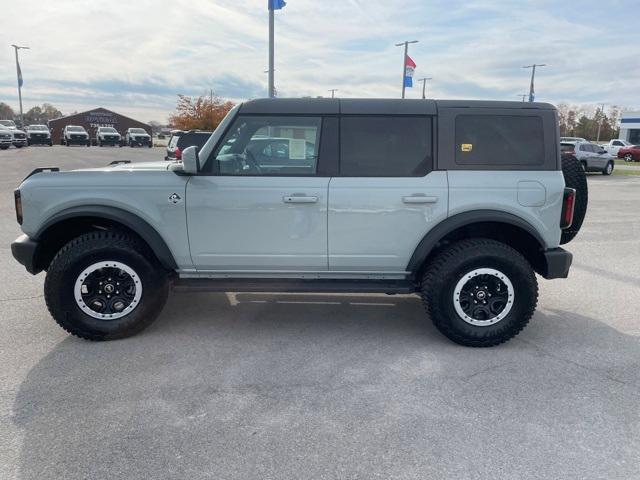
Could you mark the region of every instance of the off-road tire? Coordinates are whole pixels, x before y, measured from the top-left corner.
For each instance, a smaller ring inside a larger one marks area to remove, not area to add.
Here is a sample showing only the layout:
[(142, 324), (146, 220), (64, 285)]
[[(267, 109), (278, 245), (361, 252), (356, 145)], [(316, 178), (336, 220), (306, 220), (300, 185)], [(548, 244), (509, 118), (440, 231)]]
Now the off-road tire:
[[(490, 239), (474, 238), (460, 241), (446, 247), (427, 266), (421, 282), (421, 295), (428, 315), (438, 330), (452, 341), (464, 346), (477, 347), (489, 347), (501, 344), (517, 335), (528, 323), (535, 310), (538, 296), (538, 286), (534, 271), (529, 263), (519, 252), (507, 245)], [(512, 283), (514, 291), (513, 304), (510, 310), (503, 319), (491, 325), (479, 326), (468, 323), (457, 313), (454, 304), (454, 292), (457, 284), (468, 272), (479, 268), (491, 268), (504, 273)]]
[[(48, 269), (45, 281), (44, 292), (46, 304), (52, 316), (61, 327), (71, 334), (88, 340), (99, 341), (117, 339), (131, 336), (141, 331), (152, 323), (160, 313), (167, 299), (169, 288), (169, 275), (159, 264), (146, 244), (138, 238), (123, 232), (113, 231), (97, 231), (82, 235), (70, 241), (55, 256)], [(142, 284), (142, 296), (137, 306), (129, 314), (117, 319), (101, 320), (88, 315), (82, 311), (74, 297), (74, 286), (78, 277), (85, 268), (100, 261), (115, 261), (123, 263), (133, 269), (139, 277)]]
[(568, 156), (562, 158), (562, 170), (566, 187), (572, 188), (576, 190), (576, 195), (573, 220), (572, 224), (569, 228), (562, 230), (560, 244), (565, 244), (571, 241), (578, 233), (582, 225), (587, 212), (588, 200), (588, 186), (585, 172), (581, 164), (575, 157)]

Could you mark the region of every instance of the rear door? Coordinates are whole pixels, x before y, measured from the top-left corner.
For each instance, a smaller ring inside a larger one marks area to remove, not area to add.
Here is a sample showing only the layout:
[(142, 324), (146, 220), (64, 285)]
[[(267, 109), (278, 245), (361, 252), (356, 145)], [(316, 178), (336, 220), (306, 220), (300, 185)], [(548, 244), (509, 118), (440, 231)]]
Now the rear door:
[(427, 115), (366, 115), (350, 114), (349, 102), (343, 102), (340, 124), (340, 156), (339, 175), (331, 179), (329, 187), (329, 211), (328, 218), (329, 240), (329, 269), (335, 271), (388, 275), (403, 275), (416, 246), (427, 232), (447, 215), (448, 192), (446, 171), (433, 171), (433, 143), (434, 117)]
[[(322, 116), (290, 116), (238, 115), (204, 167), (208, 174), (191, 177), (187, 189), (188, 228), (192, 258), (198, 272), (227, 272), (250, 275), (259, 272), (274, 274), (300, 271), (317, 272), (327, 271), (327, 192), (329, 177), (322, 174), (319, 159)], [(254, 152), (271, 137), (287, 143), (287, 158), (280, 164), (264, 163)]]

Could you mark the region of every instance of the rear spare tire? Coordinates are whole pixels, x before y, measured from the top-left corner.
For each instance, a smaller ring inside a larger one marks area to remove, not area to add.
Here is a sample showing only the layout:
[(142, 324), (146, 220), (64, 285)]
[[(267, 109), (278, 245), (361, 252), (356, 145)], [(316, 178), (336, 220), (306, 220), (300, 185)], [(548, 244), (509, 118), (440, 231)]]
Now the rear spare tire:
[(561, 237), (560, 244), (565, 244), (569, 242), (576, 236), (580, 229), (584, 220), (586, 214), (588, 201), (588, 187), (585, 173), (579, 161), (574, 156), (567, 156), (562, 158), (562, 170), (566, 187), (572, 188), (576, 190), (576, 196), (573, 221), (572, 225), (568, 228), (563, 230)]

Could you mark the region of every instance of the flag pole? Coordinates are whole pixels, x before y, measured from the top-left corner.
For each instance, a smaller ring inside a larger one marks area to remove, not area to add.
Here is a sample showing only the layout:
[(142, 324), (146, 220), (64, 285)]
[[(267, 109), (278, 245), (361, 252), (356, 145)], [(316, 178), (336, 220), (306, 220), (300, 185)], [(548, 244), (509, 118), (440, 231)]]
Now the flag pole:
[(21, 92), (22, 83), (21, 72), (19, 65), (18, 52), (19, 49), (29, 49), (29, 47), (15, 45), (15, 44), (10, 45), (14, 48), (15, 52), (16, 65), (16, 69), (18, 84), (19, 102), (20, 112), (20, 116), (21, 128), (24, 128), (24, 123), (23, 108)]
[(268, 90), (270, 99), (275, 97), (274, 86), (274, 10), (270, 0), (269, 5), (269, 57), (268, 80)]
[(404, 50), (402, 70), (402, 93), (401, 98), (404, 99), (405, 97), (405, 91), (406, 87), (405, 83), (406, 71), (406, 67), (408, 52), (408, 44), (418, 43), (417, 39), (412, 41), (407, 41), (400, 43), (394, 45), (397, 46), (403, 46)]

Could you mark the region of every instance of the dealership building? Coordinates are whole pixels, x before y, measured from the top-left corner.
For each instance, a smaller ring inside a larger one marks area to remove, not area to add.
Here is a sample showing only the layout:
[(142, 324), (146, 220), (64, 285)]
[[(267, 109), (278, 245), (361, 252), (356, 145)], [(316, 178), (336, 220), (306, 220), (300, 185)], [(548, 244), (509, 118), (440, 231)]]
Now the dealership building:
[(95, 109), (62, 117), (48, 121), (48, 125), (52, 133), (52, 142), (58, 144), (61, 142), (64, 127), (68, 125), (81, 126), (89, 133), (91, 140), (95, 139), (96, 131), (98, 127), (113, 127), (124, 137), (128, 128), (143, 128), (150, 136), (152, 132), (151, 128), (148, 124), (132, 119), (128, 117), (104, 108), (100, 107)]
[(635, 145), (640, 145), (640, 111), (636, 112), (626, 112), (621, 115), (620, 124), (620, 131), (619, 138), (627, 141)]

